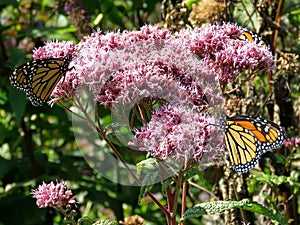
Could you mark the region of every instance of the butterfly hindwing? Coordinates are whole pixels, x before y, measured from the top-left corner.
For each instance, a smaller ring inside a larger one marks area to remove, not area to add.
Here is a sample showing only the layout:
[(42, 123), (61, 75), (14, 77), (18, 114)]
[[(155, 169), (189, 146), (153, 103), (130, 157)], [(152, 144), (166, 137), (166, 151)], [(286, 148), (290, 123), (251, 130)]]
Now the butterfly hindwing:
[(264, 48), (270, 51), (271, 50), (271, 46), (270, 45), (263, 37), (256, 33), (250, 30), (245, 30), (242, 34), (241, 40), (246, 40), (250, 42), (254, 43), (259, 46)]
[(240, 172), (244, 173), (247, 172), (255, 166), (260, 158), (262, 154), (272, 149), (277, 148), (281, 146), (285, 138), (285, 133), (283, 128), (276, 124), (272, 122), (258, 117), (244, 116), (228, 117), (225, 115), (221, 115), (221, 127), (224, 132), (225, 141), (228, 151), (230, 160), (233, 168), (236, 172)]
[(231, 163), (232, 163), (232, 167), (235, 171), (240, 172), (246, 172), (254, 167), (257, 163), (259, 159), (261, 154), (260, 149), (256, 147), (259, 146), (257, 138), (249, 133), (249, 131), (234, 123), (235, 122), (227, 122), (227, 126), (225, 134), (225, 141), (228, 151)]

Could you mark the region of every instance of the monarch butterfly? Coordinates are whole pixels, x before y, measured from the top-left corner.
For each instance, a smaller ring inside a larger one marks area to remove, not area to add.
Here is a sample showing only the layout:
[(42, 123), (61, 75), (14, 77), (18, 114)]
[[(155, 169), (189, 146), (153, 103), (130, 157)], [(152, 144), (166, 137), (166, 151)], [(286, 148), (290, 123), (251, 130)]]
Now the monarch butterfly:
[(271, 50), (271, 46), (270, 45), (263, 37), (256, 33), (252, 31), (248, 30), (242, 33), (243, 37), (240, 39), (251, 41), (249, 42), (253, 42), (259, 46), (260, 46), (267, 49), (267, 50)]
[(284, 129), (280, 126), (270, 121), (258, 117), (246, 116), (241, 116), (229, 117), (222, 111), (220, 119), (220, 129), (224, 131), (225, 142), (229, 155), (230, 160), (233, 168), (236, 172), (245, 173), (252, 169), (258, 162), (262, 154), (272, 149), (279, 148), (283, 143), (286, 137)]
[(31, 103), (35, 106), (41, 106), (49, 97), (59, 81), (65, 74), (69, 70), (68, 68), (69, 64), (72, 59), (72, 55), (69, 55), (61, 59), (53, 58), (42, 59), (31, 61), (24, 64), (20, 66), (14, 70), (9, 78), (12, 85), (16, 88), (22, 91), (25, 91)]

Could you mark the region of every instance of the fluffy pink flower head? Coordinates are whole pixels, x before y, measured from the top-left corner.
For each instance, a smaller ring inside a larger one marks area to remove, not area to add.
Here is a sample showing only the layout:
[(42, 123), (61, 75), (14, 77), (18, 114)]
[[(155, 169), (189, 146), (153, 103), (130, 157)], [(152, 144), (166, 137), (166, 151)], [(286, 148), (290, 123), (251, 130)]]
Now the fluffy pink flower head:
[(33, 53), (33, 57), (35, 60), (47, 58), (62, 58), (74, 53), (76, 49), (75, 45), (73, 42), (67, 41), (57, 42), (59, 41), (53, 41), (46, 43), (45, 46), (41, 47), (37, 49), (34, 49)]
[(206, 162), (215, 163), (219, 160), (223, 150), (222, 146), (223, 142), (222, 135), (216, 135), (220, 132), (217, 127), (209, 124), (215, 124), (215, 121), (213, 117), (208, 115), (202, 115), (191, 109), (183, 106), (166, 105), (159, 108), (153, 115), (150, 121), (139, 130), (135, 130), (135, 140), (130, 144), (134, 146), (139, 146), (139, 149), (145, 151), (149, 151), (153, 157), (157, 157), (161, 160), (164, 160), (170, 157), (178, 161), (185, 159), (203, 160), (202, 156), (205, 156)]
[(109, 32), (105, 34), (98, 30), (93, 33), (76, 46), (71, 42), (51, 42), (34, 51), (33, 57), (37, 59), (46, 58), (61, 58), (70, 54), (73, 56), (63, 83), (59, 83), (52, 94), (52, 98), (61, 97), (72, 98), (81, 84), (87, 85), (93, 94), (95, 99), (109, 108), (119, 95), (129, 86), (133, 86), (142, 79), (147, 80), (142, 74), (157, 76), (156, 70), (165, 70), (165, 77), (172, 80), (176, 80), (182, 84), (191, 78), (191, 82), (182, 85), (195, 102), (202, 98), (203, 84), (199, 83), (199, 79), (210, 77), (217, 81), (232, 82), (238, 74), (249, 69), (255, 70), (272, 69), (274, 65), (272, 53), (266, 48), (254, 42), (240, 39), (245, 29), (234, 24), (225, 23), (222, 25), (210, 24), (198, 29), (182, 29), (177, 36), (172, 35), (168, 30), (149, 25), (143, 27), (137, 31)]
[(188, 104), (192, 102), (194, 106), (209, 104), (205, 100), (204, 90), (202, 89), (200, 84), (197, 84), (195, 77), (187, 75), (175, 67), (169, 67), (161, 62), (154, 62), (156, 63), (138, 65), (128, 68), (115, 74), (115, 78), (110, 81), (104, 86), (100, 90), (98, 94), (97, 101), (101, 102), (108, 107), (112, 106), (117, 107), (128, 104), (132, 107), (136, 103), (143, 98), (162, 99), (172, 104), (181, 102), (183, 104)]
[(72, 196), (72, 191), (68, 189), (67, 189), (65, 181), (57, 182), (56, 180), (56, 185), (52, 182), (48, 184), (43, 182), (43, 184), (38, 186), (38, 188), (31, 191), (31, 194), (33, 194), (33, 197), (36, 198), (36, 203), (39, 208), (52, 207), (60, 208), (69, 204), (74, 204), (76, 203), (75, 196)]
[(124, 48), (133, 44), (137, 44), (142, 41), (152, 40), (156, 42), (160, 42), (163, 40), (171, 38), (171, 34), (165, 29), (159, 29), (154, 26), (143, 26), (140, 31), (109, 32), (104, 34), (99, 30), (86, 37), (82, 43), (78, 53), (80, 56), (80, 63), (76, 67), (78, 77), (86, 84), (91, 85), (91, 89), (93, 89), (95, 85), (102, 85), (116, 72), (125, 67), (124, 64), (128, 64), (126, 61), (130, 60), (130, 58), (125, 58), (125, 62), (123, 58), (119, 59), (118, 55), (113, 52)]
[(81, 63), (76, 66), (76, 71), (81, 82), (87, 85), (94, 95), (96, 100), (110, 108), (114, 103), (127, 102), (132, 101), (142, 94), (145, 98), (148, 92), (148, 97), (159, 96), (164, 96), (168, 89), (167, 87), (168, 83), (177, 83), (183, 95), (189, 96), (192, 101), (197, 105), (203, 104), (203, 99), (204, 93), (213, 92), (209, 89), (216, 89), (215, 82), (213, 87), (206, 86), (203, 82), (203, 79), (214, 80), (214, 75), (207, 66), (182, 44), (182, 40), (178, 40), (165, 29), (160, 29), (154, 26), (143, 26), (140, 31), (101, 34), (99, 31), (86, 38), (79, 51)]

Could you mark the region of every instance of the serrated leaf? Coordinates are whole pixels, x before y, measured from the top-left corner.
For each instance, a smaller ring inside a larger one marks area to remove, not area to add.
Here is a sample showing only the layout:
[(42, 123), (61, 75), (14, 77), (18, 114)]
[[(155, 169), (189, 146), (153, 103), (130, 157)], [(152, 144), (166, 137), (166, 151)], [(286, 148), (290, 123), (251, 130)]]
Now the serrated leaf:
[(162, 182), (162, 187), (161, 188), (163, 193), (165, 193), (165, 192), (167, 188), (168, 187), (172, 185), (170, 184), (174, 183), (174, 180), (173, 179), (166, 179), (168, 180), (164, 180), (163, 184)]
[(157, 169), (153, 172), (146, 173), (142, 180), (141, 179), (142, 184), (139, 195), (139, 203), (146, 194), (146, 193), (152, 189), (154, 185), (159, 182), (161, 178), (159, 170), (158, 171)]
[(140, 204), (142, 199), (146, 194), (147, 192), (151, 190), (154, 185), (149, 185), (147, 186), (143, 186), (141, 187), (138, 199), (139, 204)]
[(149, 191), (153, 188), (154, 184), (156, 184), (161, 177), (159, 172), (157, 169), (155, 172), (147, 173), (143, 179), (142, 178), (142, 183), (143, 185), (141, 187), (139, 197), (139, 203), (141, 200), (146, 194)]
[(137, 164), (137, 175), (140, 176), (143, 170), (144, 168), (144, 170), (148, 170), (152, 169), (153, 171), (153, 169), (158, 167), (158, 164), (155, 158), (150, 158), (143, 160), (138, 163)]
[(230, 209), (239, 208), (264, 215), (270, 218), (275, 221), (279, 222), (282, 225), (288, 224), (285, 216), (278, 213), (275, 214), (270, 210), (264, 206), (256, 202), (252, 201), (249, 199), (244, 199), (240, 201), (221, 201), (207, 202), (195, 205), (194, 207), (189, 209), (185, 212), (183, 217), (182, 220), (189, 218), (200, 217), (198, 216), (217, 214), (224, 212), (226, 210)]
[(118, 225), (119, 223), (115, 220), (102, 220), (98, 221), (92, 224), (95, 225)]

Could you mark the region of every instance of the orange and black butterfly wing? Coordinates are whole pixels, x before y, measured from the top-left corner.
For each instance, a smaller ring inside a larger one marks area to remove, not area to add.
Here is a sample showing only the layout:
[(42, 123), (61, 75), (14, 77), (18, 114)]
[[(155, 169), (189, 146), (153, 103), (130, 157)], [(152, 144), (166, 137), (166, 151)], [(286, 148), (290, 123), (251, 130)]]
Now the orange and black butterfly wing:
[(16, 88), (22, 91), (25, 91), (29, 99), (34, 106), (39, 106), (48, 99), (54, 89), (59, 81), (64, 76), (68, 69), (68, 66), (71, 60), (71, 55), (61, 59), (44, 59), (28, 62), (15, 69), (10, 77), (11, 84)]
[[(225, 134), (225, 142), (228, 150), (229, 156), (232, 166), (235, 171), (244, 173), (249, 171), (251, 169), (257, 164), (262, 154), (272, 149), (280, 147), (285, 139), (285, 133), (283, 128), (276, 124), (270, 121), (262, 119), (258, 117), (244, 116), (239, 116), (237, 117), (226, 117), (225, 125), (221, 126)], [(224, 118), (222, 123), (224, 124)]]
[(59, 81), (65, 74), (68, 68), (64, 68), (64, 60), (51, 59), (47, 59), (47, 61), (43, 62), (40, 63), (38, 67), (33, 76), (29, 77), (31, 78), (30, 83), (31, 85), (27, 93), (29, 98), (32, 103), (34, 103), (34, 102), (39, 104), (46, 101), (47, 100)]
[(30, 74), (35, 72), (37, 64), (35, 63), (38, 61), (31, 61), (33, 62), (28, 62), (20, 66), (16, 69), (13, 72), (9, 78), (11, 82), (12, 86), (13, 86), (19, 90), (23, 91), (27, 91), (26, 90), (28, 86), (29, 78)]
[(241, 172), (243, 173), (248, 171), (254, 167), (257, 163), (262, 153), (259, 143), (256, 137), (247, 130), (231, 121), (227, 121), (227, 128), (225, 132), (225, 142), (228, 150), (229, 156), (233, 169), (237, 172)]
[(272, 149), (275, 149), (280, 147), (283, 143), (286, 138), (286, 134), (283, 128), (280, 126), (271, 121), (258, 117), (246, 116), (242, 116), (238, 117), (235, 117), (229, 118), (228, 122), (233, 120), (233, 121), (246, 129), (254, 135), (257, 139), (261, 148), (262, 154)]
[(245, 40), (249, 40), (247, 41), (252, 42), (264, 48), (265, 48), (270, 51), (272, 49), (271, 46), (263, 37), (256, 33), (252, 31), (248, 30), (247, 30), (243, 32), (242, 35), (241, 39)]

